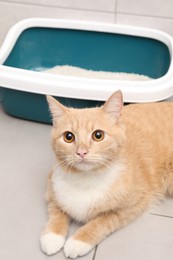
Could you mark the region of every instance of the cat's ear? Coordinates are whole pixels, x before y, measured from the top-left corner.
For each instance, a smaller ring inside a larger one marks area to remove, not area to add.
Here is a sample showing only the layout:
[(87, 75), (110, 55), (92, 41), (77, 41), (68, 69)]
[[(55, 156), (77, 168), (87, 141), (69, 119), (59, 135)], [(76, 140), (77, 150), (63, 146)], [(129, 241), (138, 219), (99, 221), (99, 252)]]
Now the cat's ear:
[(56, 125), (56, 123), (61, 116), (62, 118), (64, 114), (65, 114), (67, 110), (67, 108), (60, 103), (54, 98), (51, 96), (46, 96), (50, 111), (52, 115), (53, 121), (53, 125)]
[(122, 109), (123, 105), (123, 96), (121, 91), (119, 89), (117, 92), (113, 93), (105, 103), (102, 108), (105, 113), (109, 114), (111, 119), (112, 119), (114, 124), (117, 123), (121, 116)]

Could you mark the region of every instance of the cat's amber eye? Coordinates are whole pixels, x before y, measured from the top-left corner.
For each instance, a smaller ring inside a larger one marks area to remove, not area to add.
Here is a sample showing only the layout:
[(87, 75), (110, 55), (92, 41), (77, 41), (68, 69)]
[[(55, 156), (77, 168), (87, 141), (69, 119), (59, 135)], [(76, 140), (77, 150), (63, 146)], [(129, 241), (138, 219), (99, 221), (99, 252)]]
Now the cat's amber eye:
[(63, 134), (64, 141), (68, 143), (72, 143), (75, 139), (75, 137), (73, 133), (68, 131)]
[(93, 132), (92, 136), (93, 140), (98, 142), (103, 140), (104, 138), (104, 132), (101, 130), (97, 130)]

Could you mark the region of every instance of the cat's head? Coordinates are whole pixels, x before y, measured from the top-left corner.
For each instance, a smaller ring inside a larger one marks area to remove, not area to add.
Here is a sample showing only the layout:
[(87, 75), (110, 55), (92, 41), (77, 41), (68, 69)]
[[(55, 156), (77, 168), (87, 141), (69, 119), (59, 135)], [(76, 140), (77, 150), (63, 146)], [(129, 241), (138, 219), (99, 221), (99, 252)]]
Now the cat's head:
[(52, 144), (57, 160), (57, 162), (61, 168), (68, 172), (77, 172), (104, 169), (111, 167), (113, 163), (115, 163), (117, 159), (124, 141), (124, 128), (121, 122), (121, 115), (123, 103), (121, 91), (117, 91), (108, 99), (102, 107), (81, 109), (67, 108), (50, 96), (47, 96), (47, 98), (53, 121), (52, 140)]

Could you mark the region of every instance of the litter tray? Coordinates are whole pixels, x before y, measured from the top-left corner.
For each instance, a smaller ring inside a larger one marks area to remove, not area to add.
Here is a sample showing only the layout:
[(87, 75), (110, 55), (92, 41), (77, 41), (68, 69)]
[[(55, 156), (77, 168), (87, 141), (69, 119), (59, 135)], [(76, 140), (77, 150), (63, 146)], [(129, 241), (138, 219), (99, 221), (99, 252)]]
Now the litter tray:
[[(97, 105), (100, 102), (105, 101), (115, 90), (122, 89), (125, 102), (148, 102), (164, 100), (173, 94), (173, 67), (172, 60), (173, 40), (169, 35), (160, 31), (150, 29), (109, 24), (88, 22), (61, 20), (53, 19), (41, 19), (35, 18), (21, 21), (12, 27), (5, 39), (0, 51), (0, 99), (3, 109), (9, 114), (18, 117), (35, 121), (50, 123), (50, 118), (45, 96), (48, 94), (54, 96), (66, 105), (76, 107), (89, 107)], [(153, 80), (145, 81), (133, 81), (100, 79), (73, 76), (51, 75), (43, 71), (58, 65), (69, 65), (95, 71), (121, 72), (141, 74), (151, 77)]]

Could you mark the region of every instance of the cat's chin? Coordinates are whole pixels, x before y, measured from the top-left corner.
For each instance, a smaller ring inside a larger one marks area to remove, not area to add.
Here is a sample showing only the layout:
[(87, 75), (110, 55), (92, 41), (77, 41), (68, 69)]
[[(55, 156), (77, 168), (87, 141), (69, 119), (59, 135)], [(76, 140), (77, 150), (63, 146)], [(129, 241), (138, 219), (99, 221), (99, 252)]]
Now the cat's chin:
[(85, 172), (92, 171), (96, 169), (96, 165), (92, 163), (85, 161), (81, 161), (77, 163), (76, 163), (74, 167), (76, 170), (82, 172), (80, 171)]
[(93, 170), (94, 169), (94, 165), (90, 163), (83, 161), (84, 162), (77, 163), (75, 166), (76, 169), (80, 171), (86, 171)]

